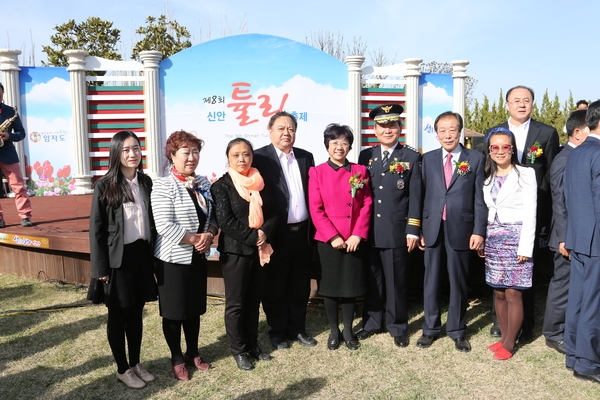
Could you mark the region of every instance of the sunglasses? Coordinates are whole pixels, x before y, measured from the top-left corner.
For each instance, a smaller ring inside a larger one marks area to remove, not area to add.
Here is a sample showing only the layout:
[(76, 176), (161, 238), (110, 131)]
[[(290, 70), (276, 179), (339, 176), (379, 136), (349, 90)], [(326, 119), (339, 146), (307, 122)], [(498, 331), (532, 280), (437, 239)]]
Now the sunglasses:
[(508, 144), (505, 144), (501, 146), (497, 145), (491, 145), (489, 146), (489, 150), (490, 154), (495, 154), (499, 152), (501, 149), (503, 153), (513, 152), (512, 151), (512, 145)]

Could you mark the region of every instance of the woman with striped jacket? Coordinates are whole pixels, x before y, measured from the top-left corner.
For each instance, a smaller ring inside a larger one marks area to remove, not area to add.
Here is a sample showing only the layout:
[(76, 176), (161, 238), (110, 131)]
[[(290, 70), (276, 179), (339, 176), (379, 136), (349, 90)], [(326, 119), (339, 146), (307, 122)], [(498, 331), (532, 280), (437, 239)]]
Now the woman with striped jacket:
[[(190, 380), (186, 364), (204, 372), (211, 366), (201, 358), (198, 351), (198, 340), (200, 325), (200, 316), (206, 312), (207, 268), (206, 254), (210, 249), (213, 238), (218, 231), (216, 220), (213, 213), (214, 205), (210, 192), (210, 184), (204, 176), (195, 176), (195, 170), (198, 164), (203, 142), (194, 135), (183, 131), (176, 131), (166, 141), (165, 154), (170, 166), (168, 175), (154, 182), (151, 200), (157, 233), (157, 238), (154, 253), (156, 260), (156, 273), (159, 295), (159, 307), (163, 322), (163, 332), (171, 353), (172, 371), (177, 380)], [(184, 356), (181, 349), (181, 327), (183, 327), (187, 350)]]

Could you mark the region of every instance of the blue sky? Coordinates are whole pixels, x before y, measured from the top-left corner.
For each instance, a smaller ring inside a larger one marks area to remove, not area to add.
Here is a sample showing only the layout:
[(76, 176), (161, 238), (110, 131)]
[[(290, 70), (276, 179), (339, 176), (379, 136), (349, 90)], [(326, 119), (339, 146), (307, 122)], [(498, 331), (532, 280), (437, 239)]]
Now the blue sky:
[(49, 38), (54, 32), (53, 27), (72, 18), (80, 22), (93, 15), (111, 21), (121, 32), (120, 50), (127, 58), (136, 40), (134, 29), (143, 25), (146, 17), (166, 14), (191, 30), (193, 44), (238, 33), (258, 33), (279, 36), (302, 42), (306, 36), (323, 31), (342, 34), (347, 41), (359, 36), (372, 53), (380, 48), (397, 62), (414, 57), (441, 62), (462, 59), (471, 60), (467, 72), (478, 80), (474, 95), (481, 100), (483, 93), (495, 101), (500, 91), (520, 83), (530, 86), (540, 95), (547, 89), (552, 96), (557, 92), (563, 102), (571, 90), (575, 99), (598, 99), (600, 91), (600, 81), (592, 71), (600, 60), (600, 55), (594, 48), (593, 33), (600, 10), (600, 2), (594, 1), (573, 5), (563, 1), (549, 1), (535, 0), (523, 2), (462, 0), (445, 1), (441, 0), (406, 1), (402, 0), (373, 0), (369, 2), (350, 0), (305, 0), (301, 2), (284, 2), (269, 0), (194, 1), (190, 0), (134, 0), (118, 1), (60, 0), (58, 4), (42, 0), (21, 0), (10, 7), (17, 18), (4, 18), (0, 30), (0, 48), (24, 49), (25, 62), (34, 48), (36, 65), (46, 58), (41, 46), (50, 44)]

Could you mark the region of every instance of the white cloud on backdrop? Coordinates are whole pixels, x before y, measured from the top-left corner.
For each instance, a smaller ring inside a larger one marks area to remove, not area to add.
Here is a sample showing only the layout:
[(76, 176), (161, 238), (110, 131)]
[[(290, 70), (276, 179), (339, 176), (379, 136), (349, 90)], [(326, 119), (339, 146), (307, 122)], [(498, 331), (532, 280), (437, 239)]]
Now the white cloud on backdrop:
[(31, 89), (29, 93), (27, 93), (27, 103), (39, 103), (57, 105), (71, 105), (70, 86), (70, 82), (60, 78), (55, 77), (46, 82), (34, 85)]
[[(314, 153), (316, 163), (324, 162), (328, 157), (323, 144), (323, 131), (328, 124), (333, 122), (347, 124), (347, 91), (316, 83), (309, 78), (297, 75), (278, 87), (272, 86), (251, 91), (252, 97), (249, 101), (258, 103), (248, 109), (249, 120), (258, 119), (258, 122), (242, 127), (236, 118), (239, 114), (226, 106), (231, 101), (229, 97), (224, 104), (215, 105), (202, 103), (200, 93), (197, 102), (185, 103), (172, 102), (165, 98), (166, 110), (166, 132), (169, 134), (174, 131), (182, 129), (194, 133), (205, 141), (198, 172), (207, 175), (215, 172), (219, 177), (226, 169), (225, 147), (233, 137), (242, 136), (251, 141), (254, 147), (258, 148), (270, 143), (267, 129), (268, 117), (262, 117), (262, 110), (258, 107), (262, 100), (257, 97), (263, 94), (270, 96), (272, 109), (277, 110), (285, 93), (289, 94), (283, 110), (290, 112), (307, 113), (307, 121), (300, 120), (295, 145)], [(226, 111), (226, 120), (222, 122), (208, 122), (207, 114), (214, 111)], [(170, 94), (175, 100), (178, 94)]]

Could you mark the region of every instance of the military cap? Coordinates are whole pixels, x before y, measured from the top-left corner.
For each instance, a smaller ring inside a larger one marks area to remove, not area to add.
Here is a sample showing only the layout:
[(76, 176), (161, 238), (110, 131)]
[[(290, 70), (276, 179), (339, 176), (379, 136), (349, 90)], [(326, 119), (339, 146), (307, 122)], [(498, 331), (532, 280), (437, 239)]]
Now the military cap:
[(369, 117), (374, 120), (374, 122), (381, 124), (385, 124), (391, 122), (399, 121), (400, 117), (404, 110), (402, 106), (398, 104), (386, 104), (378, 107), (374, 109), (369, 113)]

